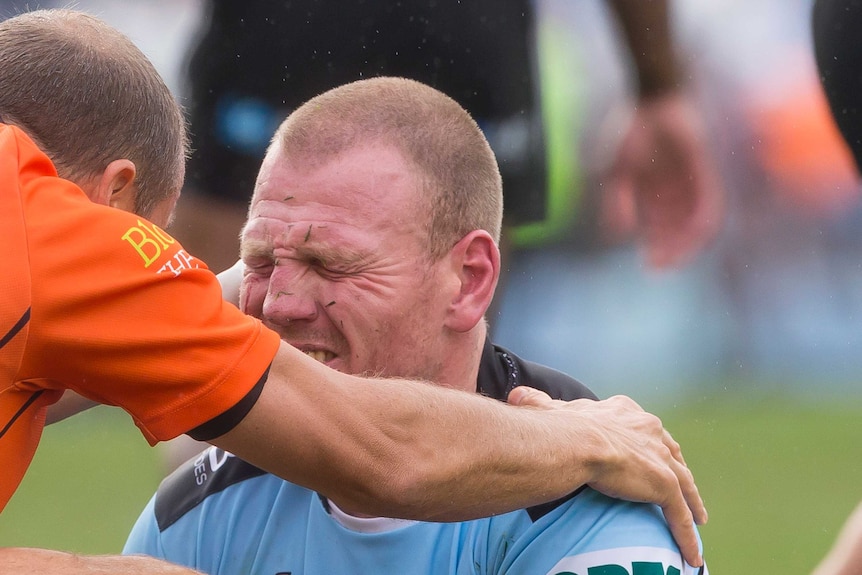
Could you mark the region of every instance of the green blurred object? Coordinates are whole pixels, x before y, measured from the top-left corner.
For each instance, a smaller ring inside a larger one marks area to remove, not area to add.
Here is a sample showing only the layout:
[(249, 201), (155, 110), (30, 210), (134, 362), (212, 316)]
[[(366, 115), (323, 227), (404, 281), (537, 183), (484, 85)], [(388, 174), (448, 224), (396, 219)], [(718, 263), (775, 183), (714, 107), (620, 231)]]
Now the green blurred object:
[[(824, 403), (745, 395), (736, 387), (733, 400), (712, 397), (652, 407), (682, 446), (710, 513), (710, 523), (701, 529), (711, 573), (759, 573), (808, 574), (832, 543), (842, 523), (862, 497), (862, 398)], [(33, 465), (22, 486), (0, 518), (0, 544), (45, 547), (90, 553), (111, 553), (120, 551), (128, 530), (158, 484), (162, 470), (158, 452), (147, 445), (127, 416), (115, 409), (99, 408), (47, 428)]]
[(808, 575), (831, 546), (843, 522), (862, 498), (862, 397), (819, 403), (794, 398), (747, 396), (736, 389), (736, 399), (711, 398), (653, 410), (661, 415), (665, 426), (681, 444), (710, 514), (709, 523), (700, 530), (705, 543), (705, 558), (714, 574), (773, 573)]
[(521, 225), (510, 230), (510, 240), (513, 246), (520, 248), (533, 248), (555, 242), (570, 236), (572, 229), (575, 225), (581, 200), (582, 183), (578, 149), (578, 140), (585, 112), (584, 89), (577, 82), (585, 82), (583, 66), (578, 57), (578, 50), (571, 44), (572, 36), (567, 28), (557, 22), (546, 21), (538, 28), (540, 93), (546, 149), (547, 188), (546, 193), (547, 203), (545, 220)]

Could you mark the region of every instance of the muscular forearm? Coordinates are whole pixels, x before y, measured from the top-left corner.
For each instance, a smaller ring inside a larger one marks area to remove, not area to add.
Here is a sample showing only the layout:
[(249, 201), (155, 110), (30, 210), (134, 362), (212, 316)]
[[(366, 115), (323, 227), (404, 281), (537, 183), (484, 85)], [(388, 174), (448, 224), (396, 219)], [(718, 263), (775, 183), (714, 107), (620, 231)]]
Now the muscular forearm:
[(637, 73), (639, 95), (643, 98), (659, 95), (676, 88), (679, 81), (678, 65), (670, 25), (669, 9), (667, 0), (609, 0), (619, 21)]
[(290, 348), (282, 349), (262, 394), (253, 410), (234, 431), (212, 442), (288, 480), (320, 491), (348, 510), (377, 515), (438, 520), (463, 520), (507, 511), (560, 497), (591, 479), (592, 465), (588, 429), (578, 429), (575, 418), (539, 417), (537, 411), (518, 409), (478, 395), (402, 380), (367, 380), (334, 372)]
[(81, 556), (62, 552), (28, 548), (0, 548), (0, 575), (164, 575), (201, 575), (198, 571), (170, 564), (150, 557), (140, 556)]

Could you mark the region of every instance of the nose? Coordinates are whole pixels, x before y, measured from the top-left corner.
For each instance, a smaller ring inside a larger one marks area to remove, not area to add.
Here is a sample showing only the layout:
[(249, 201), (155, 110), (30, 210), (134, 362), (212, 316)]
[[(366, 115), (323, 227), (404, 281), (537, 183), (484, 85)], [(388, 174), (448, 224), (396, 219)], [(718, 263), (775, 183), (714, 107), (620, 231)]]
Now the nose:
[(303, 321), (312, 321), (317, 317), (318, 309), (315, 291), (313, 273), (296, 262), (284, 261), (276, 265), (270, 278), (266, 297), (262, 309), (263, 319), (277, 325), (284, 325), (290, 322)]

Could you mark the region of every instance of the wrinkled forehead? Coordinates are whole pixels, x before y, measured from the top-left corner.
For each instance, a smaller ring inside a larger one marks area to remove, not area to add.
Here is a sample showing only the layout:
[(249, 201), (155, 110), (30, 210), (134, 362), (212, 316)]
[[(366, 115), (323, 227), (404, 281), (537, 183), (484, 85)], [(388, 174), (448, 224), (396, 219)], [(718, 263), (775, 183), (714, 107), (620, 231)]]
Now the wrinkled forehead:
[(424, 184), (418, 169), (394, 146), (378, 143), (360, 144), (321, 158), (311, 158), (304, 154), (286, 154), (276, 147), (267, 154), (260, 171), (253, 198), (251, 216), (256, 215), (259, 206), (272, 202), (281, 202), (287, 207), (314, 204), (334, 210), (344, 209), (356, 212), (357, 217), (374, 220), (375, 216), (402, 217), (406, 211), (414, 222), (420, 214), (428, 212)]
[[(421, 251), (427, 250), (429, 213), (422, 190), (422, 181), (410, 163), (392, 146), (362, 145), (319, 161), (305, 162), (301, 157), (270, 153), (261, 168), (246, 228), (247, 232), (289, 238), (288, 244), (309, 246), (318, 242), (387, 244), (407, 243)], [(296, 230), (305, 230), (298, 236)]]

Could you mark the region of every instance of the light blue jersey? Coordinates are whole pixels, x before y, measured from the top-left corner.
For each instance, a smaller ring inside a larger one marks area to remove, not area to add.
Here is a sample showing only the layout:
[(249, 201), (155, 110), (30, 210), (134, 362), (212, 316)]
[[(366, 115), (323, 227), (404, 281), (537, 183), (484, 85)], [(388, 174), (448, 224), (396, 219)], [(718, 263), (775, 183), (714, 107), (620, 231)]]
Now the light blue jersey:
[[(362, 519), (348, 516), (312, 491), (290, 484), (213, 447), (166, 478), (135, 525), (123, 552), (153, 555), (215, 575), (547, 575), (693, 575), (709, 571), (686, 567), (658, 506), (613, 500), (589, 489), (551, 503), (490, 518), (458, 523), (427, 523), (380, 518)], [(502, 400), (515, 385), (528, 385), (542, 390), (557, 399), (596, 398), (587, 388), (569, 376), (525, 360), (487, 340), (484, 348), (477, 381), (477, 392)]]
[[(615, 500), (587, 488), (534, 520), (526, 509), (485, 519), (456, 523), (433, 523), (386, 519), (359, 519), (348, 516), (313, 492), (282, 480), (212, 447), (168, 478), (135, 524), (123, 553), (143, 553), (192, 567), (212, 575), (331, 575), (335, 574), (462, 575), (691, 575), (708, 572), (686, 566), (658, 507)], [(182, 485), (201, 485), (191, 492)]]

